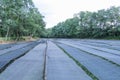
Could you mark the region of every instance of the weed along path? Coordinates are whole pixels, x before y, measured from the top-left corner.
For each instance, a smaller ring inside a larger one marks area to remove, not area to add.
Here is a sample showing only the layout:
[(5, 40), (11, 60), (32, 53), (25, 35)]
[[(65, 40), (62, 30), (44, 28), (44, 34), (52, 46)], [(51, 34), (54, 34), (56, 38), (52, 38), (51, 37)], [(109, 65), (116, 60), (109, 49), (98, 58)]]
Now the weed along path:
[(120, 49), (119, 51), (120, 44), (119, 46), (120, 41), (108, 40), (101, 40), (77, 39), (48, 39), (50, 40), (44, 39), (39, 40), (34, 42), (13, 44), (0, 45), (0, 47), (4, 47), (0, 49), (0, 80), (120, 80)]

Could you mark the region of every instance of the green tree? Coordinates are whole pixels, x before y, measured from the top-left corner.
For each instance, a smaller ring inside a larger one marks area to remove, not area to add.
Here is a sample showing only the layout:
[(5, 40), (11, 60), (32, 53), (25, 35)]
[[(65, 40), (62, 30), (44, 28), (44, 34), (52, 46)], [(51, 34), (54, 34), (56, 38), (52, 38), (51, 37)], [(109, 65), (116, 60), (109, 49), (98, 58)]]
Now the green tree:
[(33, 0), (1, 0), (0, 3), (0, 36), (5, 37), (6, 37), (7, 40), (9, 36), (10, 37), (14, 37), (17, 41), (18, 40), (23, 36), (36, 36), (40, 37), (40, 33), (41, 33), (45, 26), (45, 21), (44, 23), (43, 18), (44, 18), (38, 10), (37, 7), (36, 9), (32, 1)]

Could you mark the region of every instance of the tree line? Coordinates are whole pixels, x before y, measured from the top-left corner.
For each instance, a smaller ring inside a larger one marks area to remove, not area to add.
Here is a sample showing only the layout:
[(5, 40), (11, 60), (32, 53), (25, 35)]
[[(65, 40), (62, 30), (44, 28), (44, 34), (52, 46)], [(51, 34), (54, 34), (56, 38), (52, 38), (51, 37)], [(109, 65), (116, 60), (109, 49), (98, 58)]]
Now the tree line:
[(44, 18), (38, 10), (34, 5), (32, 1), (33, 0), (0, 0), (0, 37), (6, 37), (6, 39), (11, 38), (17, 39), (18, 40), (23, 36), (32, 36), (30, 37), (35, 36), (40, 37), (42, 34), (45, 28), (43, 27), (45, 27), (45, 23), (43, 19)]
[(99, 10), (96, 12), (83, 11), (76, 14), (74, 14), (73, 18), (70, 18), (64, 21), (59, 23), (55, 26), (52, 28), (46, 30), (46, 34), (44, 34), (45, 37), (49, 37), (62, 38), (119, 38), (120, 40), (120, 7), (109, 7), (111, 8)]

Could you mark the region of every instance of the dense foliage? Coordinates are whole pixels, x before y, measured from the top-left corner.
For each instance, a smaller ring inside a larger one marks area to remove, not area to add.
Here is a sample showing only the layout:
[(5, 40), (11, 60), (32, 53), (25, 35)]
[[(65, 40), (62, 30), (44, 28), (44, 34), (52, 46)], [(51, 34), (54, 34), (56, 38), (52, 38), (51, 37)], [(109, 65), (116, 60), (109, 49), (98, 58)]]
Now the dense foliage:
[(21, 38), (19, 37), (26, 36), (37, 36), (37, 37), (41, 36), (42, 32), (43, 31), (45, 26), (45, 22), (43, 21), (43, 17), (34, 5), (32, 1), (33, 0), (0, 0), (0, 37), (6, 37), (6, 39), (11, 38), (11, 37), (17, 39), (17, 40)]
[(105, 10), (105, 9), (97, 11), (98, 12), (90, 12), (86, 11), (86, 12), (83, 11), (79, 13), (74, 15), (74, 17), (66, 20), (66, 21), (59, 23), (51, 29), (46, 30), (49, 32), (46, 35), (46, 37), (51, 37), (62, 38), (66, 37), (64, 38), (105, 38), (110, 37), (114, 38), (115, 37), (119, 37), (120, 39), (120, 7), (112, 7), (110, 8)]

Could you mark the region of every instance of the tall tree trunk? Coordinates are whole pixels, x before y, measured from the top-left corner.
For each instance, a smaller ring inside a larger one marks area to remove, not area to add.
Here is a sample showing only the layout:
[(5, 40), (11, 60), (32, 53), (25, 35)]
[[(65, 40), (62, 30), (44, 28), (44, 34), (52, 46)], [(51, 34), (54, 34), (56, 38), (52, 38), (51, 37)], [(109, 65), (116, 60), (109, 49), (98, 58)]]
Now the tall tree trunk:
[(6, 40), (8, 40), (9, 30), (10, 28), (8, 26), (6, 36)]

